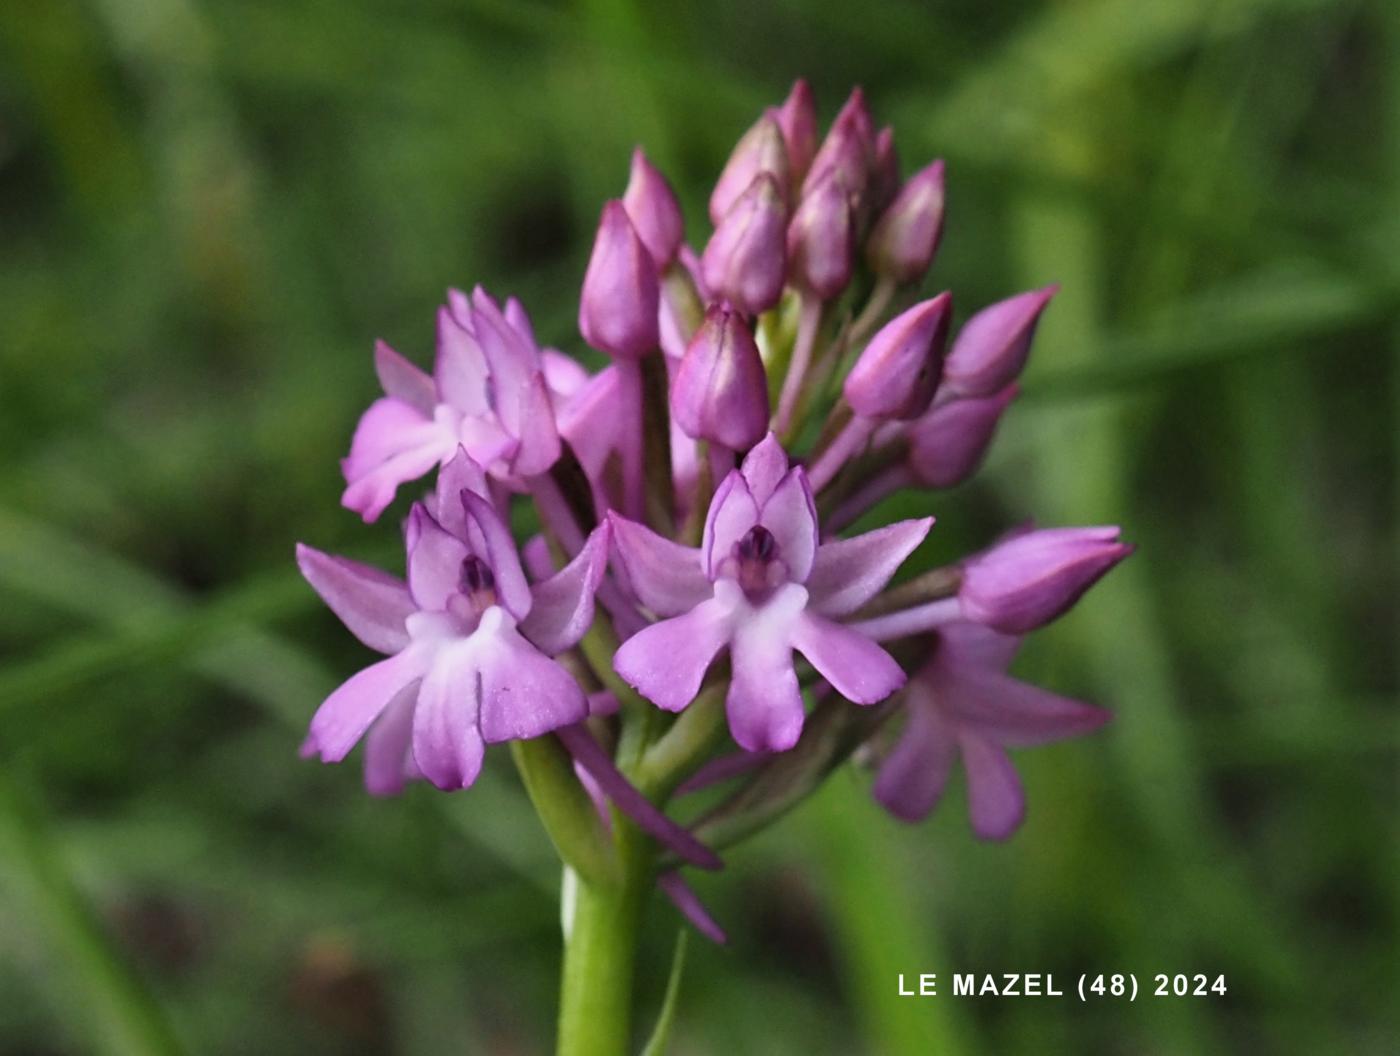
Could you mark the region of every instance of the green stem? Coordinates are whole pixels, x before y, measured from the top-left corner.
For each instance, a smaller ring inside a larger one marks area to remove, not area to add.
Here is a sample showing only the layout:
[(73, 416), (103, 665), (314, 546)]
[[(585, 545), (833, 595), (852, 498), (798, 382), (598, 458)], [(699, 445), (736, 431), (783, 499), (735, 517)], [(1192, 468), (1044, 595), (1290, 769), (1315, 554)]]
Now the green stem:
[(557, 1056), (622, 1056), (630, 1049), (634, 966), (642, 913), (652, 884), (652, 854), (645, 838), (627, 821), (614, 814), (620, 854), (624, 863), (621, 878), (612, 883), (597, 883), (578, 878), (576, 901), (565, 942)]

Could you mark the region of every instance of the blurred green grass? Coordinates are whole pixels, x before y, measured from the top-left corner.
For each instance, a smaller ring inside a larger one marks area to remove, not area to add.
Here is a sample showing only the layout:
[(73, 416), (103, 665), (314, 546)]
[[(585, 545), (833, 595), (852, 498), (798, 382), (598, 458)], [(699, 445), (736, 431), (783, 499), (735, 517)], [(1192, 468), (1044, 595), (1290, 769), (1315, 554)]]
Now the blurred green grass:
[[(938, 498), (930, 560), (957, 554), (1010, 520), (1122, 523), (1141, 553), (1025, 653), (1024, 674), (1115, 707), (1118, 720), (1099, 738), (1021, 755), (1031, 816), (1008, 846), (976, 845), (955, 793), (929, 825), (906, 829), (882, 817), (851, 773), (702, 887), (736, 939), (728, 951), (692, 946), (676, 1031), (677, 1053), (1393, 1052), (1396, 1024), (1396, 415), (1400, 407), (1400, 18), (1393, 5), (1327, 0), (1023, 3), (703, 3), (308, 0), (23, 0), (0, 8), (0, 831), (0, 1053), (543, 1052), (552, 1027), (557, 931), (551, 856), (507, 767), (495, 765), (471, 794), (369, 801), (353, 767), (317, 768), (294, 758), (304, 720), (360, 654), (294, 575), (292, 540), (392, 561), (391, 541), (337, 507), (336, 460), (374, 383), (367, 353), (376, 335), (422, 358), (443, 287), (478, 282), (523, 296), (543, 337), (573, 351), (577, 284), (600, 202), (621, 190), (630, 146), (641, 141), (675, 181), (697, 232), (711, 179), (735, 136), (799, 74), (812, 78), (827, 117), (856, 82), (895, 129), (906, 169), (936, 154), (949, 160), (949, 229), (930, 286), (952, 286), (963, 313), (1018, 288), (1061, 281), (1017, 409), (980, 481)], [(1225, 972), (1228, 998), (1108, 1004), (897, 1000), (896, 972)], [(659, 906), (654, 943), (643, 952), (643, 1021), (661, 1000), (674, 930)]]

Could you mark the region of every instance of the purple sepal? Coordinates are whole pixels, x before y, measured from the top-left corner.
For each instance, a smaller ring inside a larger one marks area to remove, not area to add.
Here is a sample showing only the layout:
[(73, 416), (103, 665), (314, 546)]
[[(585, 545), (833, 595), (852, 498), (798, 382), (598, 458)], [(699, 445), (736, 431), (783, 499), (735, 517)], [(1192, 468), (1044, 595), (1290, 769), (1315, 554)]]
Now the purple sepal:
[(577, 762), (592, 776), (607, 797), (645, 832), (689, 863), (703, 869), (716, 870), (723, 868), (722, 860), (689, 832), (664, 814), (638, 791), (616, 767), (613, 761), (583, 723), (557, 729), (556, 734)]
[(1021, 682), (1004, 673), (1020, 641), (972, 624), (960, 623), (944, 628), (937, 637), (932, 657), (910, 680), (903, 699), (907, 718), (900, 739), (882, 762), (873, 789), (875, 798), (899, 819), (912, 822), (926, 817), (941, 799), (955, 759), (961, 755), (968, 782), (969, 812), (975, 834), (983, 840), (1004, 840), (1014, 833), (1025, 817), (1025, 793), (1005, 749), (1045, 744), (1092, 732), (1111, 718), (1107, 711)]
[(727, 945), (727, 934), (708, 911), (694, 891), (677, 871), (672, 870), (659, 874), (656, 884), (699, 933), (717, 945)]

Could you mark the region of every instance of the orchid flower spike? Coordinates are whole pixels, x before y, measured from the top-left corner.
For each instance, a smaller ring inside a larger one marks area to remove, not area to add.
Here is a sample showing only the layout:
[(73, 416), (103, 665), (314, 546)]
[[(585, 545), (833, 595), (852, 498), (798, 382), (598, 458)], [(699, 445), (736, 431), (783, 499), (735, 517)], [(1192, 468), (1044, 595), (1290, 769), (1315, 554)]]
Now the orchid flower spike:
[(394, 499), (398, 487), (449, 461), (461, 446), (492, 475), (512, 483), (546, 471), (559, 456), (560, 446), (553, 413), (553, 384), (572, 385), (572, 372), (557, 352), (538, 350), (527, 315), (513, 298), (506, 313), (479, 287), (470, 298), (455, 289), (438, 312), (436, 361), (431, 377), (380, 341), (375, 350), (376, 368), (385, 396), (375, 401), (360, 419), (342, 468), (347, 484), (341, 502), (373, 522)]
[(1025, 814), (1025, 791), (1005, 749), (1041, 745), (1098, 730), (1112, 716), (1105, 710), (1026, 684), (1004, 673), (1021, 641), (972, 624), (956, 623), (940, 630), (930, 659), (911, 679), (903, 694), (905, 722), (900, 738), (880, 766), (873, 789), (876, 799), (896, 817), (913, 822), (928, 816), (943, 794), (956, 756), (961, 755), (967, 778), (969, 810), (974, 833), (983, 840), (1005, 840), (1021, 825)]
[(837, 621), (855, 611), (879, 591), (929, 531), (932, 518), (904, 521), (851, 539), (820, 544), (812, 494), (802, 467), (790, 467), (785, 453), (771, 432), (720, 485), (710, 506), (700, 549), (681, 546), (626, 518), (611, 514), (616, 554), (640, 602), (663, 619), (626, 640), (614, 656), (615, 671), (663, 710), (681, 711), (694, 699), (709, 668), (721, 651), (728, 649), (732, 673), (725, 706), (734, 740), (747, 751), (784, 751), (796, 743), (804, 721), (804, 706), (792, 654), (799, 651), (838, 692), (857, 704), (874, 704), (904, 684), (904, 671), (881, 647)]
[(349, 679), (326, 699), (313, 718), (304, 751), (326, 762), (340, 762), (361, 738), (366, 738), (365, 784), (375, 795), (399, 792), (406, 777), (424, 776), (442, 790), (465, 788), (476, 780), (486, 743), (534, 738), (587, 717), (588, 701), (575, 680), (551, 656), (575, 645), (593, 620), (594, 593), (605, 570), (610, 533), (607, 524), (595, 530), (578, 556), (558, 573), (531, 588), (506, 524), (483, 494), (484, 475), (463, 449), (441, 472), (431, 511), (423, 504), (414, 505), (407, 524), (408, 583), (368, 566), (300, 545), (297, 554), (302, 574), (353, 634), (371, 648), (388, 656)]

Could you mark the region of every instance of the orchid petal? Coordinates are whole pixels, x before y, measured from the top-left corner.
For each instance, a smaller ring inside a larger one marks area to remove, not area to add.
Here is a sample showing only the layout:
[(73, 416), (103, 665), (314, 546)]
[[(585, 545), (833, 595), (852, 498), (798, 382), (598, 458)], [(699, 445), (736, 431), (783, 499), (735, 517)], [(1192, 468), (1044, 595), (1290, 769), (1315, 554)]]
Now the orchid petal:
[(450, 534), (464, 540), (469, 537), (461, 494), (466, 489), (484, 497), (487, 493), (486, 477), (482, 468), (463, 446), (459, 445), (454, 456), (444, 464), (438, 475), (432, 503), (428, 508), (435, 520)]
[(750, 752), (785, 751), (797, 742), (806, 714), (792, 659), (794, 629), (800, 625), (806, 600), (805, 589), (789, 583), (774, 593), (767, 603), (742, 615), (730, 643), (732, 680), (725, 704), (731, 733), (739, 746)]
[(633, 592), (642, 604), (663, 618), (689, 611), (712, 594), (711, 586), (701, 567), (701, 550), (683, 546), (657, 534), (649, 528), (612, 512), (609, 516), (614, 550)]
[(404, 581), (371, 566), (325, 553), (299, 543), (296, 549), (297, 564), (306, 580), (353, 634), (372, 649), (387, 654), (399, 652), (408, 644), (409, 637), (404, 623), (416, 607)]
[(812, 573), (807, 582), (813, 610), (829, 616), (842, 616), (854, 612), (882, 590), (902, 563), (924, 539), (933, 523), (933, 517), (902, 521), (849, 539), (825, 543), (817, 551)]
[(497, 593), (506, 609), (518, 620), (526, 619), (531, 609), (531, 593), (510, 531), (493, 506), (485, 499), (468, 490), (461, 494), (468, 518), (474, 522), (482, 535), (486, 553), (480, 556), (485, 557), (495, 577)]
[(360, 514), (366, 523), (372, 523), (393, 501), (399, 486), (422, 477), (450, 453), (452, 444), (449, 439), (439, 436), (391, 457), (379, 466), (352, 480), (342, 494), (342, 505)]
[(727, 944), (727, 934), (708, 911), (694, 891), (677, 871), (672, 870), (662, 873), (657, 879), (657, 885), (698, 932), (714, 943), (720, 945)]
[(787, 456), (776, 436), (771, 432), (746, 455), (741, 467), (741, 472), (756, 503), (761, 507), (766, 503), (788, 471), (789, 465)]
[(468, 787), (479, 773), (484, 752), (483, 740), (478, 730), (481, 694), (481, 679), (474, 643), (468, 639), (440, 649), (422, 681), (414, 714), (412, 743), (413, 757), (424, 776), (440, 789), (447, 791)]
[(503, 394), (519, 390), (527, 383), (537, 366), (535, 349), (506, 319), (497, 306), (480, 290), (481, 296), (475, 296), (475, 290), (471, 316), (472, 330), (485, 357), (490, 377), (490, 389), (499, 399)]
[(588, 717), (587, 698), (572, 676), (558, 663), (543, 655), (520, 634), (511, 619), (498, 607), (487, 610), (471, 640), (475, 649), (481, 700), (478, 722), (482, 738), (488, 743), (530, 739)]
[(755, 501), (744, 478), (739, 471), (731, 471), (718, 488), (712, 500), (703, 534), (702, 545), (706, 574), (713, 580), (718, 574), (719, 565), (731, 554), (734, 547), (759, 520), (759, 506)]
[(555, 564), (549, 547), (549, 543), (543, 533), (533, 535), (523, 544), (520, 551), (523, 566), (529, 578), (536, 582), (546, 579), (555, 573)]
[(397, 397), (385, 396), (373, 401), (358, 421), (353, 435), (349, 455), (340, 463), (347, 481), (352, 481), (369, 473), (391, 458), (423, 446), (439, 437), (441, 430), (432, 417), (431, 410), (427, 413)]
[(859, 632), (806, 611), (797, 622), (793, 634), (792, 644), (833, 687), (838, 693), (857, 704), (869, 705), (881, 701), (905, 684), (906, 676), (903, 670), (883, 648)]
[(586, 725), (581, 723), (559, 729), (556, 734), (574, 758), (597, 782), (608, 798), (643, 830), (686, 861), (705, 869), (720, 869), (724, 865), (716, 854), (645, 798), (616, 767), (612, 760), (593, 737)]
[(962, 671), (969, 668), (993, 671), (1006, 671), (1019, 648), (1023, 638), (1019, 636), (1002, 634), (982, 625), (960, 620), (938, 628), (937, 662), (940, 669)]
[(711, 663), (730, 638), (731, 614), (729, 607), (712, 598), (683, 614), (645, 627), (622, 644), (614, 656), (613, 665), (617, 674), (658, 706), (669, 711), (680, 711), (693, 700)]
[(466, 542), (445, 530), (422, 504), (415, 504), (410, 513), (408, 528), (409, 547), (408, 556), (408, 584), (413, 598), (421, 611), (445, 611), (449, 597), (459, 592), (462, 564), (472, 554)]
[(323, 762), (338, 762), (344, 758), (372, 724), (405, 686), (422, 676), (427, 665), (427, 655), (421, 650), (410, 647), (357, 673), (335, 690), (319, 707), (310, 724), (310, 740)]
[(426, 416), (431, 416), (436, 402), (436, 390), (432, 377), (397, 352), (383, 340), (376, 342), (374, 353), (376, 374), (386, 395), (406, 403)]
[(812, 569), (818, 541), (818, 527), (816, 510), (810, 486), (803, 470), (798, 466), (785, 476), (762, 506), (761, 522), (773, 535), (778, 547), (778, 555), (787, 567), (789, 579), (800, 584), (805, 581)]
[(401, 689), (365, 735), (364, 778), (367, 791), (373, 796), (382, 797), (397, 795), (402, 792), (408, 775), (414, 711), (420, 683), (416, 681)]
[(998, 841), (1009, 838), (1024, 820), (1025, 800), (1023, 786), (1006, 751), (991, 741), (963, 729), (958, 736), (968, 784), (969, 811), (974, 832), (980, 839)]
[(1099, 728), (1112, 717), (1109, 711), (1059, 695), (999, 673), (969, 670), (959, 672), (955, 683), (950, 683), (945, 698), (960, 722), (1002, 746), (1027, 748), (1089, 733)]
[(581, 639), (593, 620), (595, 594), (605, 572), (611, 531), (607, 522), (593, 531), (576, 557), (560, 571), (533, 588), (533, 602), (529, 615), (520, 625), (521, 632), (543, 652), (551, 656), (570, 648)]
[(608, 458), (615, 447), (618, 423), (620, 419), (618, 376), (617, 367), (609, 366), (590, 379), (569, 401), (559, 415), (559, 432), (568, 442), (590, 479), (596, 482), (602, 474)]
[[(514, 473), (522, 477), (534, 476), (547, 471), (561, 456), (561, 443), (555, 422), (551, 398), (543, 374), (536, 372), (517, 391), (514, 403), (515, 413), (506, 419), (508, 427), (518, 436), (519, 446), (514, 455), (512, 466)], [(509, 405), (509, 397), (503, 397), (502, 404)]]
[(922, 821), (934, 808), (944, 792), (957, 750), (955, 730), (933, 702), (917, 699), (911, 686), (906, 724), (894, 748), (881, 764), (873, 788), (874, 797), (894, 816), (908, 822)]
[(532, 345), (536, 345), (536, 338), (532, 322), (528, 313), (516, 296), (509, 296), (505, 302), (504, 315), (510, 326)]
[(575, 358), (553, 349), (543, 349), (540, 355), (541, 369), (549, 389), (554, 396), (567, 399), (577, 394), (588, 384), (591, 378), (584, 366)]
[(468, 328), (467, 320), (457, 312), (445, 307), (439, 307), (437, 319), (437, 348), (434, 375), (440, 400), (469, 417), (490, 414), (487, 360), (475, 337)]

